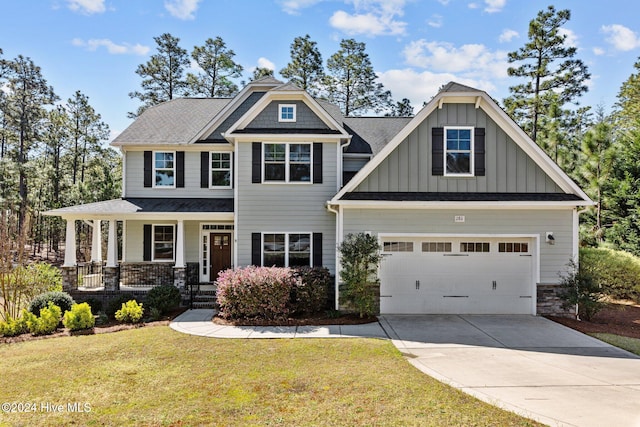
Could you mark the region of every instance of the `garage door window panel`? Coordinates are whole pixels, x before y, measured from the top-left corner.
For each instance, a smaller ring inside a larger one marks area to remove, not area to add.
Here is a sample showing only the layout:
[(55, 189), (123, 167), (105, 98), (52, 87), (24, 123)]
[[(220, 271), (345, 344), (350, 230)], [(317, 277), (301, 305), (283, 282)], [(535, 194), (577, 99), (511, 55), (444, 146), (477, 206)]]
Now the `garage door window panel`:
[(414, 250), (413, 242), (397, 241), (391, 242), (383, 242), (383, 252), (413, 252)]
[(498, 251), (501, 253), (529, 253), (529, 247), (528, 243), (524, 242), (500, 242), (498, 245)]
[(448, 253), (452, 252), (452, 242), (422, 242), (422, 252), (435, 252)]
[(460, 252), (465, 253), (490, 253), (490, 242), (460, 242)]

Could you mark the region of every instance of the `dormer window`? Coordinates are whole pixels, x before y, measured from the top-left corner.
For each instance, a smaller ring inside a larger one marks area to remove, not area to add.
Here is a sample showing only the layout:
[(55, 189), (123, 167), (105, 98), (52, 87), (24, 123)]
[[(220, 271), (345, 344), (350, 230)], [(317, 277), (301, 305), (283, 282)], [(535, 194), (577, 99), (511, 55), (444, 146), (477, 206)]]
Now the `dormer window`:
[(296, 122), (296, 104), (279, 104), (279, 114), (278, 118), (279, 122)]
[(468, 176), (473, 176), (473, 150), (474, 146), (473, 141), (473, 127), (445, 127), (445, 175)]

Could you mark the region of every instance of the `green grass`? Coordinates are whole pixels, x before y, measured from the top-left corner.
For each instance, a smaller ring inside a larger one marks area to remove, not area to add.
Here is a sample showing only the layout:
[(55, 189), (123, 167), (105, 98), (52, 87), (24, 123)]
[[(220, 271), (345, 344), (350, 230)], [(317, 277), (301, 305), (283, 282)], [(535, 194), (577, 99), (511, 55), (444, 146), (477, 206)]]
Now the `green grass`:
[(590, 335), (600, 340), (608, 343), (612, 345), (623, 349), (640, 356), (640, 339), (639, 339), (612, 334), (606, 333), (591, 333)]
[(277, 340), (215, 339), (185, 335), (164, 327), (147, 327), (117, 333), (59, 338), (21, 343), (0, 345), (0, 365), (1, 369), (0, 402), (35, 402), (38, 407), (45, 402), (65, 405), (69, 402), (89, 403), (91, 411), (87, 413), (44, 413), (0, 414), (0, 425), (87, 425), (212, 425), (235, 426), (260, 425), (339, 426), (350, 425), (453, 426), (518, 426), (539, 424), (492, 406), (436, 381), (412, 367), (389, 341), (372, 339), (313, 339)]

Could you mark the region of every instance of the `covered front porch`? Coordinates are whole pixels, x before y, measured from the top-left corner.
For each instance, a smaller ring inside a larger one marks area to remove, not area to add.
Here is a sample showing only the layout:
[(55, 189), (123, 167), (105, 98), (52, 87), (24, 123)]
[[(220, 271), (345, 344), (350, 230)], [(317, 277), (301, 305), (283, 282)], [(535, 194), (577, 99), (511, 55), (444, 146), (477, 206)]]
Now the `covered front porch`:
[[(94, 203), (47, 211), (46, 215), (59, 216), (66, 220), (65, 256), (62, 268), (64, 289), (70, 291), (93, 291), (103, 289), (108, 291), (129, 290), (147, 290), (157, 285), (172, 284), (182, 290), (189, 285), (214, 282), (219, 271), (234, 266), (235, 231), (233, 209), (233, 199), (178, 199), (128, 198)], [(79, 220), (91, 225), (92, 231), (90, 261), (79, 260), (76, 249), (76, 224)]]

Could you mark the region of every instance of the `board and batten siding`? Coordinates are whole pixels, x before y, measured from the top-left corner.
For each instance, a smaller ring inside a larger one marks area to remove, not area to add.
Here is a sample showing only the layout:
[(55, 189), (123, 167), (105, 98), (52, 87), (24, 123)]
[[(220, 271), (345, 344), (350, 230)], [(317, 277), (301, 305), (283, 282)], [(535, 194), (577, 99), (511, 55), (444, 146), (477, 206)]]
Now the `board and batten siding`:
[(251, 264), (251, 233), (274, 232), (303, 232), (322, 233), (323, 239), (322, 262), (334, 274), (335, 260), (335, 215), (327, 210), (325, 204), (336, 193), (337, 153), (337, 143), (323, 143), (323, 182), (315, 184), (252, 183), (252, 142), (242, 142), (237, 144), (238, 156), (238, 181), (237, 220), (236, 226), (237, 236), (238, 266), (246, 266)]
[[(217, 189), (201, 188), (200, 183), (200, 173), (201, 169), (200, 158), (200, 151), (186, 151), (185, 154), (184, 188), (162, 188), (144, 187), (144, 151), (127, 151), (125, 154), (126, 158), (125, 185), (126, 197), (174, 198), (234, 198), (233, 189)], [(213, 146), (209, 145), (205, 147), (202, 147), (202, 151), (228, 151), (228, 149), (217, 149)], [(180, 147), (176, 147), (174, 150), (166, 149), (166, 151), (180, 151)]]
[[(144, 225), (149, 224), (176, 225), (176, 221), (156, 219), (152, 220), (126, 220), (125, 254), (126, 258), (123, 262), (143, 262), (144, 240)], [(185, 262), (199, 262), (199, 252), (200, 232), (199, 234), (200, 221), (185, 221)]]
[[(555, 284), (560, 280), (559, 273), (567, 271), (567, 265), (573, 255), (573, 211), (569, 209), (557, 210), (468, 210), (461, 209), (451, 210), (423, 210), (413, 209), (400, 210), (352, 209), (344, 209), (343, 224), (344, 235), (369, 231), (376, 235), (381, 233), (452, 234), (489, 234), (540, 235), (540, 283)], [(545, 232), (553, 232), (555, 245), (545, 243)], [(457, 215), (465, 215), (465, 223), (456, 223), (453, 218)]]
[[(394, 150), (354, 191), (361, 192), (473, 192), (505, 193), (510, 192), (525, 193), (558, 193), (562, 191), (544, 171), (480, 108), (476, 109), (474, 104), (444, 104), (442, 109), (436, 109), (403, 141)], [(485, 163), (486, 175), (474, 177), (452, 177), (432, 175), (431, 128), (446, 126), (469, 126), (485, 128)]]

